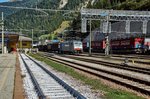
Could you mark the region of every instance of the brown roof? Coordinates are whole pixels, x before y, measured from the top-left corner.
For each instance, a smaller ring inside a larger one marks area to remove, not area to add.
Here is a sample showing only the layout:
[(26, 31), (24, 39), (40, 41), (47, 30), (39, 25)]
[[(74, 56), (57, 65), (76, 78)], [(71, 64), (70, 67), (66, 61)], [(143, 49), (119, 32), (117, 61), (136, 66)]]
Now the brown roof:
[[(4, 34), (5, 40), (6, 38), (10, 40), (8, 41), (11, 41), (18, 42), (19, 36), (18, 34), (11, 32), (13, 33), (8, 32), (10, 33), (6, 32)], [(2, 35), (1, 36), (1, 31), (0, 34), (0, 39)]]

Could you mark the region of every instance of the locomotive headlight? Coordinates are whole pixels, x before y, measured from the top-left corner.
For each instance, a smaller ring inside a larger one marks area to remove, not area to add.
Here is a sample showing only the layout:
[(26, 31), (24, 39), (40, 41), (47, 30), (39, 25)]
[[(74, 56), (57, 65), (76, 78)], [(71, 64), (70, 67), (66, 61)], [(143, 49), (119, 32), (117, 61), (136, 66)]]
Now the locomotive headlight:
[(141, 45), (138, 45), (138, 48), (141, 48)]

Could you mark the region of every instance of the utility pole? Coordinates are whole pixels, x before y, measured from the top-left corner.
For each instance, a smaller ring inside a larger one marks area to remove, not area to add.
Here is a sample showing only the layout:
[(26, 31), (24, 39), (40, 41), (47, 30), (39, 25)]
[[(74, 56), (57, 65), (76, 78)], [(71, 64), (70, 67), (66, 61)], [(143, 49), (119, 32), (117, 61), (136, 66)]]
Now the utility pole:
[(20, 27), (20, 47), (21, 51), (23, 51), (22, 44), (22, 29)]
[(32, 31), (32, 50), (33, 48), (33, 38), (34, 40), (33, 35), (33, 28)]
[(2, 54), (4, 54), (4, 16), (2, 11)]
[(107, 31), (106, 42), (105, 55), (108, 56), (109, 54), (109, 46), (110, 48), (109, 41), (109, 31), (110, 33), (109, 28), (109, 18), (110, 16), (108, 12), (107, 19)]
[(89, 44), (89, 56), (91, 56), (91, 41), (92, 37), (90, 36), (92, 36), (91, 29), (91, 18), (90, 21), (90, 31)]

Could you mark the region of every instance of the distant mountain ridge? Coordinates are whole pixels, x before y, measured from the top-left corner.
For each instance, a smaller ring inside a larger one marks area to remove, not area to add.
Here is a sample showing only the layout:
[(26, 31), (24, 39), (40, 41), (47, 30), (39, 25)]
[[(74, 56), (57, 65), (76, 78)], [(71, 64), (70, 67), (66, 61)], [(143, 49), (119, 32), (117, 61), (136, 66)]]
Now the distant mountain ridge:
[[(36, 10), (17, 10), (6, 8), (0, 8), (0, 11), (3, 11), (5, 15), (5, 28), (10, 29), (16, 29), (16, 28), (40, 30), (47, 30), (46, 34), (49, 33), (53, 33), (60, 25), (63, 21), (69, 21), (73, 23), (70, 23), (72, 27), (70, 27), (71, 29), (80, 30), (81, 24), (80, 19), (80, 15), (78, 12), (76, 16), (79, 15), (78, 17), (71, 17), (75, 15), (74, 14), (67, 12), (62, 12), (56, 11), (53, 9), (66, 10), (79, 10), (84, 7), (84, 8), (89, 7), (87, 8), (104, 9), (127, 9), (140, 10), (138, 9), (144, 10), (148, 8), (149, 10), (150, 2), (149, 0), (137, 0), (136, 4), (134, 1), (136, 0), (24, 0), (22, 1), (10, 2), (4, 3), (0, 3), (0, 5), (9, 6), (17, 6), (33, 8), (46, 9), (52, 9), (50, 10), (40, 10), (42, 11)], [(95, 28), (100, 24), (94, 25), (96, 24), (92, 25), (93, 28)], [(48, 16), (44, 16), (47, 14), (48, 14)], [(40, 33), (36, 33), (39, 34), (40, 36)], [(63, 15), (67, 14), (66, 15), (66, 16)]]

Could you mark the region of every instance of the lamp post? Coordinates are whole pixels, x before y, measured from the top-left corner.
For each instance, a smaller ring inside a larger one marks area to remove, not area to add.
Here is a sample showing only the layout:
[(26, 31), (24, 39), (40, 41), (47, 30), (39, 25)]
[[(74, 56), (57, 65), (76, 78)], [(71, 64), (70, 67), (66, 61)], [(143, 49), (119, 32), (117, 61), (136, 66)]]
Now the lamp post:
[(4, 21), (3, 16), (4, 18), (3, 11), (2, 14), (2, 54), (4, 54)]
[(90, 21), (90, 31), (89, 44), (89, 56), (91, 56), (91, 44), (92, 35), (91, 31), (92, 33), (91, 28), (91, 18)]
[(33, 48), (33, 28), (32, 30), (32, 50)]
[(109, 55), (110, 47), (109, 36), (110, 30), (110, 26), (109, 22), (110, 18), (110, 11), (107, 16), (107, 31), (106, 42), (105, 55), (108, 56)]
[(22, 29), (20, 27), (20, 49), (23, 50), (22, 45)]

